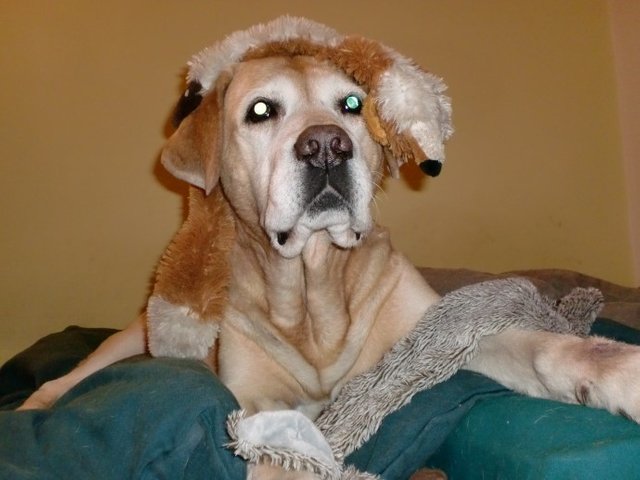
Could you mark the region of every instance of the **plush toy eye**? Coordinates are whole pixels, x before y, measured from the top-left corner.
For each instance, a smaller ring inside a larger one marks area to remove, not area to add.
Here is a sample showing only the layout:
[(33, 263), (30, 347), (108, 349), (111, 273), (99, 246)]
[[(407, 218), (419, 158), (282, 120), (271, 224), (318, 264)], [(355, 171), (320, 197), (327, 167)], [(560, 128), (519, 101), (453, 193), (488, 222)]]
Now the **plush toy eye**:
[(354, 94), (350, 94), (344, 98), (341, 102), (340, 106), (343, 113), (359, 114), (362, 108), (363, 103), (361, 98)]
[(259, 123), (274, 117), (277, 113), (276, 106), (272, 103), (266, 100), (261, 99), (254, 102), (249, 108), (246, 115), (246, 121), (253, 123)]

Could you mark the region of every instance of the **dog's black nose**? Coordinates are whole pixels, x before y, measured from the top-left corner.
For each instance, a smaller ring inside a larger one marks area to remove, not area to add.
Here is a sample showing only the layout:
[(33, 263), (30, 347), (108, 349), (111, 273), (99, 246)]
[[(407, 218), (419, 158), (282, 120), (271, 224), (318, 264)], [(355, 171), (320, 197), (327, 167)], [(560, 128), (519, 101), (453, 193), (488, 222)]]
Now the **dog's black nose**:
[(329, 124), (331, 125), (314, 125), (307, 128), (300, 134), (294, 145), (294, 150), (296, 158), (300, 161), (304, 161), (317, 168), (330, 169), (353, 157), (353, 144), (347, 133), (340, 126)]

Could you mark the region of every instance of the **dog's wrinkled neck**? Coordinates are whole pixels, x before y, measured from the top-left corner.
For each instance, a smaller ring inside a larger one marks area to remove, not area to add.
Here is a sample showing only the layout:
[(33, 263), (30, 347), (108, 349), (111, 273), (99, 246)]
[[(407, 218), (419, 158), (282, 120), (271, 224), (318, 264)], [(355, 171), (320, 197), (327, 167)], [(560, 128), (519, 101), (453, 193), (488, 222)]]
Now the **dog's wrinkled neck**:
[(276, 335), (294, 339), (305, 344), (304, 352), (309, 362), (318, 366), (331, 364), (340, 350), (350, 323), (347, 301), (343, 292), (345, 269), (350, 252), (334, 246), (325, 232), (318, 232), (310, 238), (301, 255), (286, 259), (273, 248), (264, 232), (259, 236), (256, 230), (237, 218), (236, 228), (237, 244), (231, 253), (229, 265), (231, 269), (230, 300), (232, 310), (256, 312), (248, 321), (260, 323)]

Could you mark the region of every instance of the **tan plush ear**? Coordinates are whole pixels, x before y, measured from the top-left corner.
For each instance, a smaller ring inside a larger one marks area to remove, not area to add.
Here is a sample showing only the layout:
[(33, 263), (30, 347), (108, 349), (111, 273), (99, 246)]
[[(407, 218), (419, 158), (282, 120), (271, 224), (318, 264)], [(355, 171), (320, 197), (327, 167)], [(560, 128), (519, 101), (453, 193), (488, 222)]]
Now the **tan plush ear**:
[(194, 111), (188, 112), (166, 144), (161, 153), (161, 164), (176, 177), (202, 189), (209, 195), (218, 182), (220, 166), (220, 153), (222, 149), (222, 111), (225, 91), (230, 80), (229, 76), (223, 75), (216, 83), (216, 87), (202, 98), (198, 98), (199, 92), (194, 92), (191, 84), (178, 106), (179, 110), (184, 104), (184, 100), (189, 95), (195, 97), (195, 101), (191, 101), (191, 107)]

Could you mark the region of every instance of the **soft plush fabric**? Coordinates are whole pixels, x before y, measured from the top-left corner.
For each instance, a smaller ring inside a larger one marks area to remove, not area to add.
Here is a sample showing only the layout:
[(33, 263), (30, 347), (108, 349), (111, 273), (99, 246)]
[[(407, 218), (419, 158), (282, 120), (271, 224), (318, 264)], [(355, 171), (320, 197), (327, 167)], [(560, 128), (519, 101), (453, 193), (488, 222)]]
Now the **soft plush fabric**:
[(481, 338), (496, 334), (509, 328), (587, 335), (602, 305), (602, 295), (598, 290), (578, 288), (556, 301), (543, 297), (529, 280), (522, 278), (509, 278), (492, 280), (465, 286), (448, 293), (428, 309), (412, 330), (402, 339), (372, 368), (346, 383), (334, 400), (321, 414), (316, 422), (339, 459), (356, 450), (377, 429), (384, 418), (408, 402), (419, 391), (427, 389), (449, 378), (475, 356)]
[(596, 288), (604, 294), (605, 304), (600, 316), (640, 330), (640, 287), (627, 287), (608, 282), (600, 278), (594, 277), (569, 270), (555, 269), (550, 269), (515, 271), (496, 274), (465, 269), (427, 268), (423, 267), (419, 269), (422, 275), (437, 292), (442, 295), (466, 285), (499, 278), (506, 278), (516, 276), (527, 278), (537, 286), (541, 293), (553, 298), (559, 298), (567, 294), (576, 287), (589, 288)]
[[(159, 479), (244, 479), (246, 472), (245, 463), (223, 446), (229, 441), (224, 428), (227, 415), (239, 407), (231, 394), (200, 362), (172, 359), (150, 359), (142, 356), (109, 367), (88, 378), (61, 399), (51, 410), (18, 412), (6, 410), (0, 412), (0, 479)], [(33, 371), (20, 370), (20, 366), (32, 367), (53, 356), (61, 374), (70, 367), (69, 362), (60, 362), (56, 347), (87, 349), (86, 342), (96, 345), (111, 332), (73, 328), (44, 339), (6, 364), (0, 371), (1, 403), (5, 408), (12, 407), (28, 392), (28, 384), (36, 385), (52, 376), (51, 366), (45, 376)], [(15, 381), (20, 395), (9, 391), (9, 382)]]
[[(139, 358), (116, 364), (94, 375), (65, 395), (51, 411), (14, 412), (7, 410), (0, 412), (0, 479), (102, 478), (107, 479), (144, 478), (190, 479), (205, 478), (244, 479), (245, 464), (222, 446), (229, 441), (224, 426), (227, 415), (238, 407), (232, 396), (204, 367), (195, 361)], [(380, 474), (387, 479), (404, 479), (423, 465), (437, 466), (450, 472), (452, 478), (600, 478), (605, 467), (608, 478), (633, 478), (628, 472), (640, 472), (640, 426), (600, 410), (522, 397), (478, 374), (462, 371), (449, 380), (415, 396), (410, 404), (386, 418), (377, 434), (346, 460), (361, 469)], [(112, 331), (74, 328), (45, 338), (0, 368), (0, 404), (5, 408), (15, 407), (36, 385), (66, 371), (81, 356), (97, 344)], [(598, 320), (593, 331), (640, 344), (640, 333), (612, 322)]]
[[(415, 396), (410, 404), (386, 418), (379, 432), (347, 459), (363, 470), (380, 473), (384, 479), (405, 479), (420, 466), (428, 466), (445, 470), (451, 480), (466, 479), (591, 479), (610, 478), (625, 479), (640, 478), (640, 426), (622, 417), (612, 415), (605, 411), (522, 396), (511, 392), (486, 377), (467, 371), (461, 371), (449, 380)], [(640, 332), (605, 319), (598, 319), (590, 332), (629, 343), (640, 344)]]

